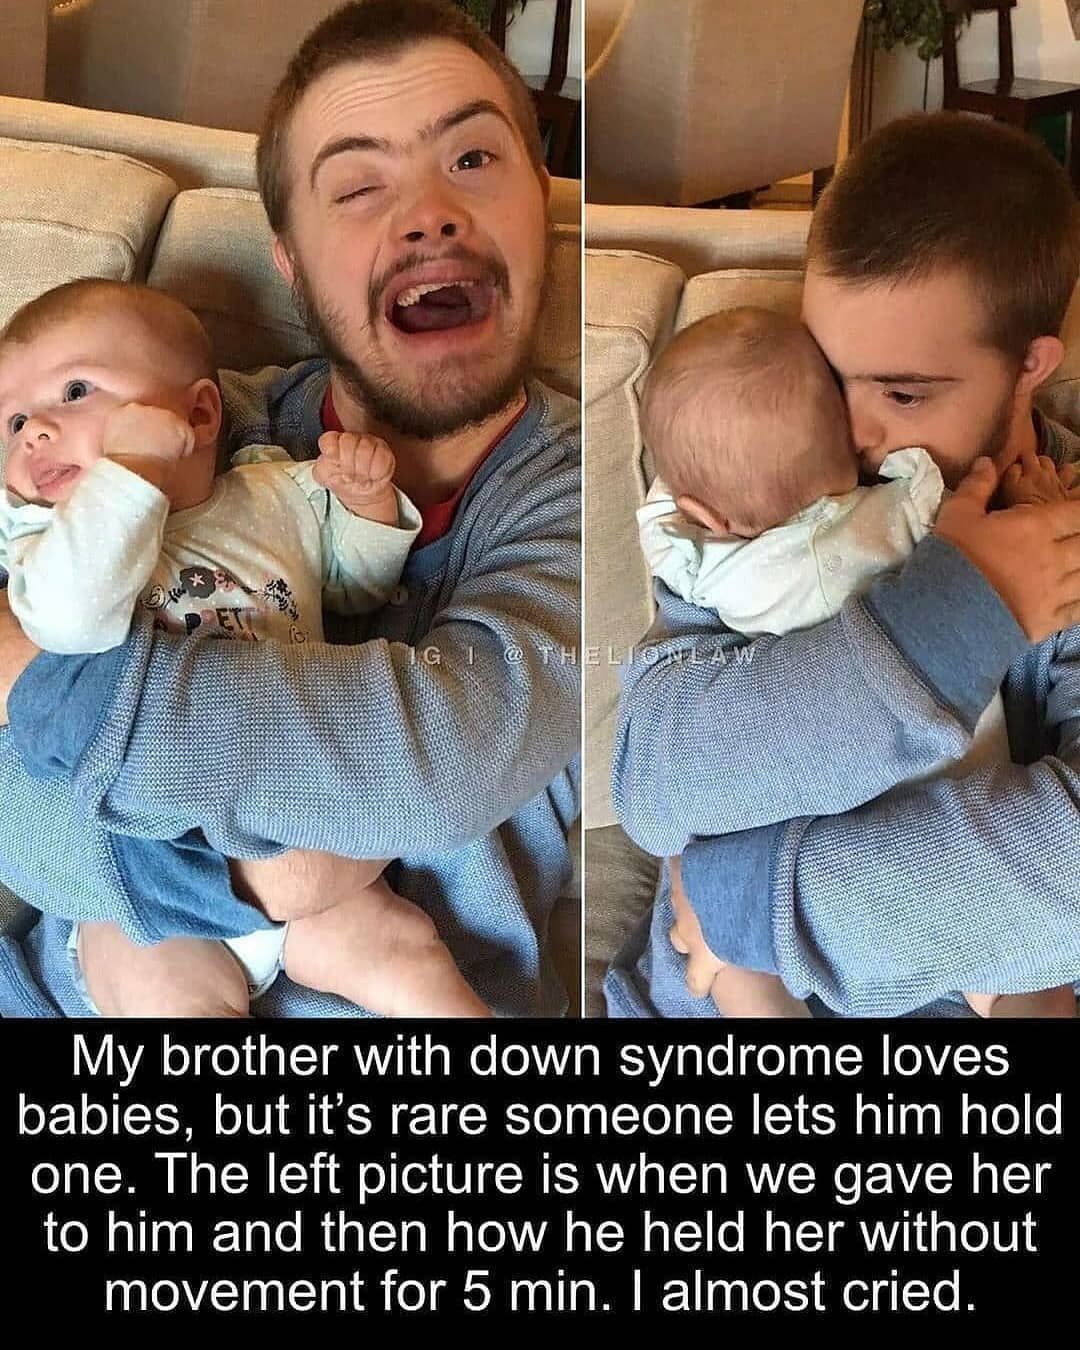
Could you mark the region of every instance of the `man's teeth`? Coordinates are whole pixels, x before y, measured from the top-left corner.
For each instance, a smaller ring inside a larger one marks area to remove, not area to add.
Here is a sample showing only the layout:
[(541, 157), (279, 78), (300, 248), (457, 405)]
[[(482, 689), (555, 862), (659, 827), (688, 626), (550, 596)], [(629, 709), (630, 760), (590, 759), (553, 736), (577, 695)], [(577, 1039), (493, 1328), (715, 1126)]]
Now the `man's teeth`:
[(414, 305), (424, 296), (435, 291), (455, 287), (470, 287), (477, 284), (475, 280), (467, 280), (463, 280), (441, 283), (424, 283), (407, 288), (398, 296), (395, 302), (397, 306), (408, 307)]

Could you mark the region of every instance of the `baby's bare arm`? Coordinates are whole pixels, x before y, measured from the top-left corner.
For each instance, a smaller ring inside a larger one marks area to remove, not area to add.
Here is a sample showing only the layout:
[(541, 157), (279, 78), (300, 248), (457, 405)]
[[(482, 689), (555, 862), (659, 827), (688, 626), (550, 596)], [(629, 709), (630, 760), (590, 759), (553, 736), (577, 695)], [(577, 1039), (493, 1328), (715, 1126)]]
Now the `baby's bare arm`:
[(389, 860), (355, 860), (313, 850), (290, 850), (274, 858), (262, 860), (229, 860), (230, 873), (235, 893), (277, 923), (321, 913), (351, 898), (372, 884), (381, 875)]

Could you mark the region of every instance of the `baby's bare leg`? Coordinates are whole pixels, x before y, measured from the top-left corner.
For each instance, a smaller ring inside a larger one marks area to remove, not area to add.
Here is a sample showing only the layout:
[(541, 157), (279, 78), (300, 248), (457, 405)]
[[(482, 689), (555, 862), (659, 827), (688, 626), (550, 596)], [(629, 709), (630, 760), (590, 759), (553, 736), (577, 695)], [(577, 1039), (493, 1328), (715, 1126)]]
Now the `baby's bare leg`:
[(320, 913), (346, 901), (372, 884), (384, 871), (388, 860), (357, 860), (319, 851), (294, 849), (272, 858), (263, 860), (229, 860), (233, 888), (239, 897), (258, 908), (274, 922), (285, 922)]
[(1061, 986), (1056, 988), (1027, 994), (995, 995), (968, 993), (964, 995), (969, 1005), (982, 1018), (1073, 1018), (1077, 1017), (1076, 998), (1072, 986)]
[(463, 977), (429, 917), (380, 879), (341, 903), (290, 923), (284, 951), (285, 970), (290, 978), (303, 986), (338, 995), (381, 1015), (391, 1017), (482, 1017), (492, 1015)]
[(88, 994), (103, 1017), (195, 1018), (243, 1018), (249, 1016), (248, 984), (240, 965), (220, 942), (177, 937), (146, 948), (134, 943), (116, 923), (80, 923), (78, 938), (78, 956)]
[(792, 996), (779, 977), (727, 964), (713, 976), (710, 993), (719, 1011), (728, 1017), (739, 1018), (759, 1017), (766, 1018), (807, 1018), (811, 1015), (806, 1003)]

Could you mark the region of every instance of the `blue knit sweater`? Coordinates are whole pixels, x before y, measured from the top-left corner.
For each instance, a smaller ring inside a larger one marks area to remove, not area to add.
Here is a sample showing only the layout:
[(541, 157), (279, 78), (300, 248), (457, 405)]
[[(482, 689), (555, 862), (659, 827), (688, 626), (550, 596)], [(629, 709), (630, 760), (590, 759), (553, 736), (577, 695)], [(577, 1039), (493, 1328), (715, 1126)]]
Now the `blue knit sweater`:
[[(291, 846), (355, 857), (401, 859), (387, 873), (392, 886), (429, 912), (477, 992), (503, 1015), (558, 1013), (566, 1003), (544, 949), (547, 918), (571, 874), (566, 832), (578, 813), (579, 681), (574, 655), (579, 633), (580, 521), (579, 405), (538, 384), (530, 384), (528, 408), (470, 482), (449, 534), (412, 554), (394, 602), (371, 616), (330, 621), (329, 643), (294, 647), (173, 638), (144, 624), (116, 651), (89, 658), (38, 657), (20, 678), (9, 701), (11, 729), (0, 733), (0, 792), (5, 803), (0, 880), (45, 914), (22, 942), (0, 938), (0, 1014), (85, 1015), (65, 948), (71, 920), (115, 919), (140, 942), (160, 937), (125, 869), (125, 837), (180, 839), (200, 829), (214, 848), (231, 857), (265, 857)], [(247, 443), (277, 443), (297, 458), (310, 457), (317, 442), (329, 368), (318, 361), (224, 380), (232, 451)], [(355, 1015), (344, 1001), (299, 988), (282, 976), (255, 1010), (263, 1016)], [(251, 911), (238, 903), (238, 921), (251, 927)]]
[[(1023, 992), (1080, 981), (1080, 627), (1031, 646), (993, 589), (959, 552), (931, 534), (906, 564), (818, 628), (749, 643), (657, 585), (659, 613), (641, 654), (625, 671), (613, 775), (615, 806), (627, 833), (656, 856), (683, 853), (682, 878), (710, 946), (721, 959), (779, 974), (794, 994), (811, 999), (817, 1012), (850, 1015), (968, 1015), (958, 991)], [(622, 1016), (713, 1016), (713, 1004), (687, 994), (681, 958), (667, 940), (672, 918), (666, 868), (652, 913), (610, 971), (606, 987), (610, 1012)], [(999, 686), (1004, 698), (1013, 763), (984, 768), (960, 780), (936, 779), (881, 796), (947, 757), (961, 758), (979, 715)], [(1057, 460), (1080, 459), (1080, 437), (1042, 420), (1043, 449)]]

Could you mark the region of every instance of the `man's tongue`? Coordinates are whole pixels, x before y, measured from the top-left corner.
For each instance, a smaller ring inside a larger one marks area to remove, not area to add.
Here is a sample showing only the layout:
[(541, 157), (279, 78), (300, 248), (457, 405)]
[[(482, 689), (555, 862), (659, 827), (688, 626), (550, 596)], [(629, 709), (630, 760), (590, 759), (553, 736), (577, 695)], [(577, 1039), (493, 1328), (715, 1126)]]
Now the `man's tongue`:
[(395, 304), (393, 314), (394, 324), (406, 333), (416, 333), (452, 329), (470, 322), (473, 317), (472, 305), (466, 289), (460, 286), (447, 286), (427, 293), (410, 305)]

